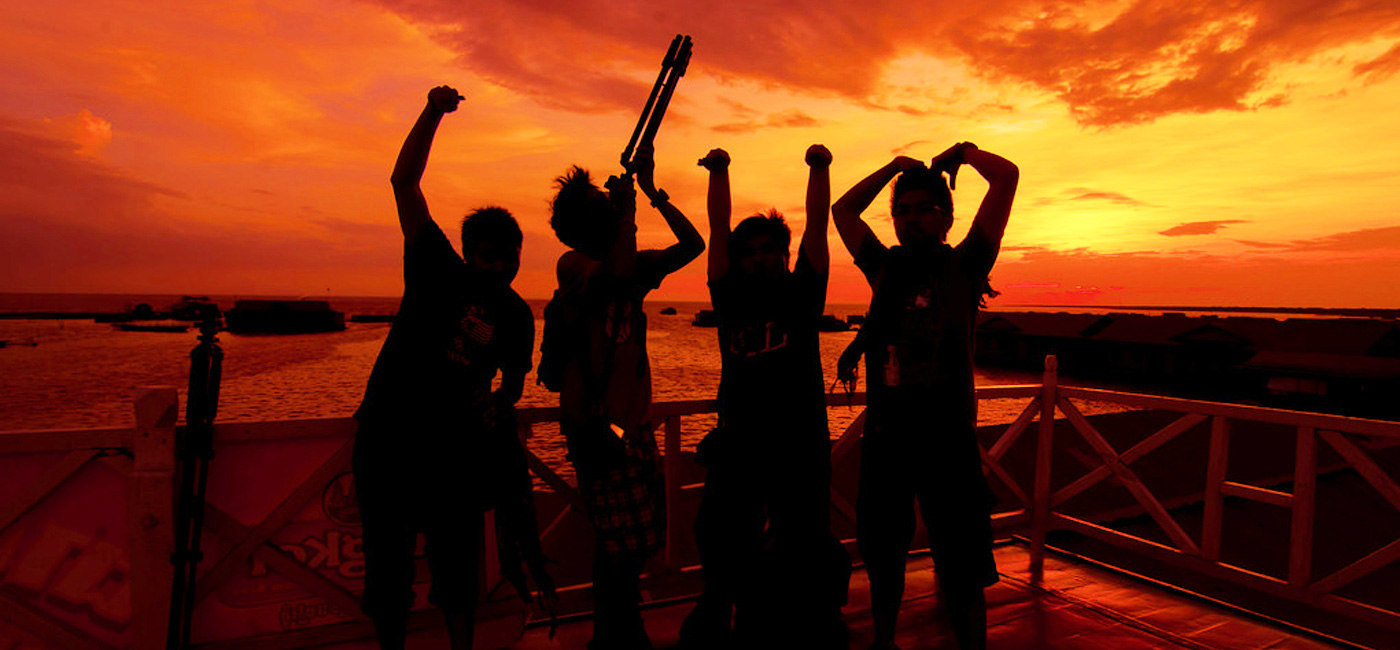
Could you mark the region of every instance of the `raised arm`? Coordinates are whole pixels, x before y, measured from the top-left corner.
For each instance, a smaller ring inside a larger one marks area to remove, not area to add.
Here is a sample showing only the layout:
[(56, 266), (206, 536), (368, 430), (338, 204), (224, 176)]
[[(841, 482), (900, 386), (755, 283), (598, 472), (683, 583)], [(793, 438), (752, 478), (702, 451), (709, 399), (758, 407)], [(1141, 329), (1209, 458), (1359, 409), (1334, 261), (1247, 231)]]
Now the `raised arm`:
[(406, 241), (413, 242), (431, 219), (420, 184), (435, 133), (443, 115), (456, 110), (458, 105), (464, 99), (453, 87), (439, 86), (429, 91), (427, 103), (402, 145), (391, 177), (401, 229)]
[(668, 275), (680, 269), (700, 255), (705, 249), (705, 241), (699, 232), (683, 213), (670, 202), (668, 196), (656, 188), (653, 175), (654, 169), (653, 150), (648, 146), (638, 148), (633, 160), (638, 186), (647, 197), (651, 203), (661, 214), (678, 241), (660, 252), (660, 270), (663, 276)]
[(809, 179), (806, 196), (806, 223), (800, 245), (801, 249), (814, 270), (820, 274), (826, 274), (829, 269), (828, 230), (830, 206), (830, 166), (833, 156), (827, 148), (819, 144), (813, 144), (806, 152), (805, 161), (809, 166)]
[(981, 234), (991, 245), (993, 251), (998, 250), (1006, 227), (1019, 179), (1019, 170), (1016, 165), (998, 155), (981, 150), (969, 142), (955, 144), (933, 160), (931, 167), (954, 173), (960, 165), (967, 164), (979, 173), (990, 185), (978, 209), (971, 228)]
[(608, 198), (618, 213), (620, 220), (612, 243), (603, 264), (603, 270), (609, 276), (619, 278), (632, 278), (635, 274), (637, 250), (636, 237), (636, 192), (632, 179), (626, 176), (612, 176), (604, 183)]
[(707, 201), (707, 208), (710, 231), (708, 261), (708, 279), (712, 282), (717, 281), (725, 275), (729, 267), (728, 239), (731, 229), (730, 225), (732, 214), (730, 184), (728, 168), (730, 163), (729, 155), (722, 149), (712, 149), (706, 156), (698, 161), (699, 165), (709, 170), (709, 179)]
[(866, 238), (874, 235), (869, 227), (861, 218), (861, 214), (897, 174), (912, 169), (923, 168), (923, 163), (918, 160), (900, 155), (859, 182), (834, 203), (831, 208), (832, 219), (847, 249), (853, 257), (858, 254)]

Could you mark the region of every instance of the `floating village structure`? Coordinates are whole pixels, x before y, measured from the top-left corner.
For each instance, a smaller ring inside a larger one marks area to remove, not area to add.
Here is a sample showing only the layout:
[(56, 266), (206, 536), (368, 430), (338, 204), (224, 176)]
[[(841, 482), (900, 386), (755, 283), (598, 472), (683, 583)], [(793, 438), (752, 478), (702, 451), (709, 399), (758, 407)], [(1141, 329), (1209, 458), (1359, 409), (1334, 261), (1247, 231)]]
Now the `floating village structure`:
[(1034, 368), (1049, 354), (1058, 355), (1065, 376), (1149, 388), (1209, 399), (1255, 403), (1290, 408), (1394, 419), (1400, 416), (1400, 322), (1384, 319), (1302, 319), (1190, 317), (1183, 315), (1030, 313), (983, 313), (976, 330), (978, 364)]

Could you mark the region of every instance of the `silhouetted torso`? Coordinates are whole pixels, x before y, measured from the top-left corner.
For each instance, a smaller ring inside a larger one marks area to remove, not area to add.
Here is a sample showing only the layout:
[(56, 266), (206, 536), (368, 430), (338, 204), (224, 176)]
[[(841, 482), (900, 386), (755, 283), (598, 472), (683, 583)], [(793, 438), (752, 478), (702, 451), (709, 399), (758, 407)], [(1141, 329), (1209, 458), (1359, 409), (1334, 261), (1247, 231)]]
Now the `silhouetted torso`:
[(574, 312), (569, 320), (579, 328), (583, 349), (566, 366), (560, 404), (563, 411), (562, 422), (572, 460), (586, 464), (592, 459), (610, 455), (598, 447), (613, 448), (613, 441), (598, 437), (612, 436), (608, 424), (616, 424), (631, 437), (644, 430), (650, 436), (651, 383), (646, 344), (646, 317), (642, 307), (645, 295), (658, 286), (665, 275), (657, 262), (656, 251), (640, 251), (637, 258), (634, 279), (616, 280), (604, 274), (602, 263), (576, 254), (583, 261), (575, 266), (576, 274), (565, 283), (561, 280), (560, 293), (568, 309)]
[(827, 442), (822, 370), (817, 326), (824, 309), (827, 275), (816, 272), (803, 254), (799, 253), (793, 272), (761, 286), (730, 273), (710, 285), (712, 303), (719, 320), (719, 342), (723, 369), (718, 395), (720, 426), (741, 428), (747, 444), (781, 443), (790, 435)]
[[(490, 392), (492, 378), (498, 370), (512, 368), (523, 374), (531, 367), (534, 319), (529, 307), (511, 288), (489, 296), (476, 291), (468, 282), (465, 266), (440, 229), (432, 223), (412, 245), (405, 246), (404, 271), (405, 290), (396, 319), (373, 368), (363, 401), (355, 417), (361, 421), (403, 420), (450, 425), (468, 415), (468, 410)], [(460, 432), (459, 426), (444, 430), (422, 430), (423, 435), (442, 435), (450, 431)]]
[(868, 396), (872, 418), (892, 408), (928, 403), (930, 396), (946, 396), (970, 423), (975, 422), (976, 405), (972, 377), (972, 341), (978, 304), (996, 253), (975, 230), (956, 247), (941, 245), (919, 254), (900, 245), (887, 249), (873, 237), (867, 238), (856, 262), (873, 288), (871, 312), (865, 324)]

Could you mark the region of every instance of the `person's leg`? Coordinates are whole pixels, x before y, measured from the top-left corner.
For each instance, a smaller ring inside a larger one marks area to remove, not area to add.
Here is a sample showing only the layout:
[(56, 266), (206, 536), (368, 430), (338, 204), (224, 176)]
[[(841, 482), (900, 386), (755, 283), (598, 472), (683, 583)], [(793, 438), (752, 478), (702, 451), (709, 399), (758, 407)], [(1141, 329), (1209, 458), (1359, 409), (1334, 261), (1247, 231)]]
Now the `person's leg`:
[(974, 582), (962, 581), (958, 585), (942, 584), (941, 589), (946, 601), (946, 609), (950, 620), (950, 624), (961, 650), (985, 650), (987, 641), (986, 605), (984, 588)]
[(862, 442), (862, 447), (857, 504), (857, 531), (858, 545), (870, 581), (872, 618), (875, 634), (874, 648), (892, 648), (904, 586), (905, 559), (915, 526), (913, 495), (904, 485), (908, 478), (899, 475), (896, 450), (888, 450), (878, 443), (872, 445), (867, 437)]
[(993, 500), (983, 475), (973, 432), (969, 430), (957, 438), (951, 438), (933, 455), (944, 460), (917, 489), (919, 503), (929, 534), (930, 549), (950, 626), (961, 650), (983, 650), (986, 646), (986, 604), (984, 588), (996, 582), (998, 577), (992, 551), (993, 538), (990, 515)]
[(682, 625), (681, 638), (688, 646), (707, 647), (725, 643), (731, 629), (733, 612), (737, 601), (743, 599), (746, 579), (752, 575), (754, 562), (761, 548), (761, 539), (764, 522), (761, 505), (755, 500), (743, 471), (732, 463), (712, 465), (707, 472), (703, 496), (696, 515), (694, 531), (702, 567), (703, 589), (695, 607)]
[(800, 440), (785, 446), (789, 451), (768, 473), (768, 520), (773, 552), (768, 558), (779, 590), (772, 597), (779, 638), (800, 638), (802, 647), (835, 647), (845, 630), (840, 610), (845, 601), (849, 575), (849, 558), (838, 564), (838, 554), (844, 557), (844, 550), (831, 534), (830, 512), (829, 445), (825, 438), (817, 440)]
[(377, 640), (382, 650), (401, 650), (404, 646), (408, 616), (413, 600), (412, 584), (414, 577), (413, 553), (416, 542), (416, 532), (412, 516), (413, 510), (405, 500), (412, 497), (403, 490), (404, 479), (395, 454), (357, 436), (353, 460), (354, 482), (362, 526), (362, 544), (365, 566), (364, 588), (362, 596), (364, 610), (374, 623)]
[(425, 530), (425, 548), (432, 577), (429, 601), (440, 609), (444, 616), (452, 650), (470, 650), (473, 642), (475, 616), (479, 586), (479, 566), (483, 529), (483, 517), (478, 504), (457, 500), (456, 507), (434, 511), (435, 520)]
[(595, 551), (593, 565), (594, 614), (593, 629), (593, 638), (587, 646), (592, 650), (631, 650), (651, 647), (640, 616), (640, 574), (644, 564), (642, 560), (609, 558), (602, 549)]

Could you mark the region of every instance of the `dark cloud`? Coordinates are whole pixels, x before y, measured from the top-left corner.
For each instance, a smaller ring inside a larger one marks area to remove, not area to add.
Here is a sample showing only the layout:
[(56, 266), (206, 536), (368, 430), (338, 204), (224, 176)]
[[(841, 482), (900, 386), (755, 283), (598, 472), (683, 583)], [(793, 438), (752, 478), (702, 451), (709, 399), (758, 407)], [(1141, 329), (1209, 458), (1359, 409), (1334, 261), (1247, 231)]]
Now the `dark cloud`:
[(1315, 238), (1293, 240), (1285, 242), (1269, 242), (1253, 240), (1234, 240), (1248, 247), (1289, 253), (1333, 252), (1400, 251), (1400, 226), (1393, 226), (1341, 232)]
[[(414, 22), (430, 25), (437, 40), (459, 53), (463, 65), (496, 82), (560, 108), (575, 111), (634, 110), (651, 77), (637, 70), (655, 69), (666, 44), (676, 31), (687, 30), (695, 37), (694, 68), (721, 79), (739, 79), (866, 102), (889, 60), (912, 51), (965, 62), (989, 80), (1028, 84), (1059, 96), (1082, 125), (1101, 126), (1147, 122), (1168, 114), (1250, 110), (1287, 103), (1282, 93), (1259, 97), (1278, 65), (1306, 60), (1334, 47), (1388, 37), (1400, 32), (1400, 4), (1390, 0), (1300, 3), (1295, 0), (1240, 0), (1225, 3), (1135, 0), (1120, 8), (1109, 2), (988, 0), (977, 4), (911, 3), (890, 0), (735, 3), (654, 3), (637, 0), (530, 0), (518, 2), (460, 3), (447, 0), (379, 0), (383, 5)], [(1395, 50), (1354, 67), (1354, 73), (1368, 82), (1386, 78), (1400, 68), (1400, 51)], [(901, 106), (896, 109), (920, 115), (930, 108)]]
[(1353, 69), (1354, 74), (1362, 78), (1368, 83), (1373, 83), (1384, 81), (1400, 70), (1400, 43), (1397, 43), (1386, 52), (1371, 61), (1356, 65)]
[(90, 156), (78, 155), (79, 143), (51, 138), (39, 132), (34, 124), (0, 117), (0, 209), (10, 212), (33, 210), (48, 215), (76, 215), (80, 218), (106, 222), (129, 217), (147, 208), (157, 196), (184, 197), (180, 192), (132, 178)]
[[(260, 276), (293, 283), (318, 274), (332, 280), (347, 269), (396, 279), (400, 247), (384, 243), (399, 239), (396, 225), (360, 224), (333, 217), (312, 217), (308, 222), (319, 227), (272, 231), (237, 220), (215, 222), (197, 221), (172, 211), (170, 199), (189, 199), (181, 193), (130, 177), (96, 158), (77, 154), (76, 144), (37, 133), (26, 123), (0, 118), (0, 274), (7, 288), (30, 291), (135, 290), (199, 291), (196, 283), (211, 282), (231, 291), (249, 277)], [(194, 205), (189, 201), (175, 201), (174, 205)]]
[(1285, 243), (1269, 242), (1250, 240), (1241, 240), (1235, 239), (1236, 242), (1246, 246), (1254, 248), (1269, 249), (1289, 248), (1291, 246)]
[(1032, 202), (1038, 206), (1050, 205), (1065, 201), (1103, 201), (1133, 207), (1153, 207), (1149, 204), (1121, 193), (1087, 188), (1070, 188), (1061, 192), (1059, 197), (1044, 197)]
[(751, 133), (766, 128), (807, 127), (815, 127), (820, 125), (819, 121), (799, 110), (794, 109), (780, 113), (773, 114), (762, 120), (747, 120), (724, 123), (710, 127), (712, 131), (723, 133), (738, 134)]
[(1139, 206), (1146, 207), (1148, 204), (1120, 193), (1105, 191), (1081, 190), (1071, 190), (1071, 192), (1079, 192), (1068, 199), (1077, 201), (1092, 200), (1106, 201), (1122, 205)]
[(1249, 223), (1245, 220), (1219, 220), (1215, 221), (1186, 222), (1160, 232), (1158, 234), (1171, 237), (1194, 235), (1206, 235), (1213, 234), (1230, 224), (1243, 223)]
[(1318, 251), (1357, 251), (1380, 250), (1400, 250), (1400, 225), (1391, 227), (1375, 228), (1338, 233), (1318, 238), (1290, 242), (1292, 247), (1297, 250)]

